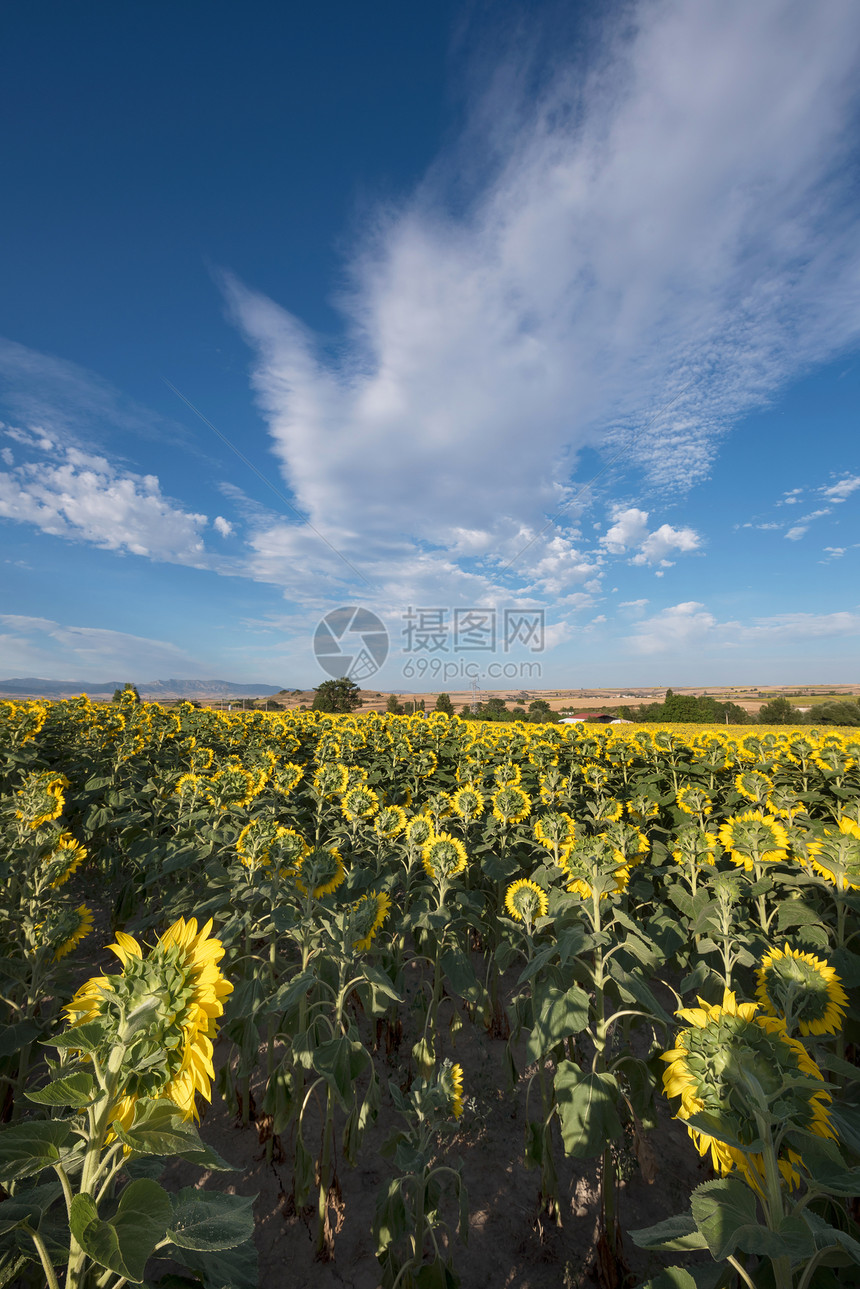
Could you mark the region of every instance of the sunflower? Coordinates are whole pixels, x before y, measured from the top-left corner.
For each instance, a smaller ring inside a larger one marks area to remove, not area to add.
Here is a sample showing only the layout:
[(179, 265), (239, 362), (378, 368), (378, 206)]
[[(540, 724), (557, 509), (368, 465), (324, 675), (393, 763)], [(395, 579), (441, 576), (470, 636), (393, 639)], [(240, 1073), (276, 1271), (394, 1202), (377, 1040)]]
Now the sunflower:
[(683, 813), (693, 816), (705, 817), (712, 812), (712, 800), (704, 790), (693, 784), (687, 784), (678, 789), (676, 796), (676, 804)]
[(93, 930), (93, 912), (83, 903), (76, 910), (64, 909), (53, 929), (54, 937), (58, 934), (64, 938), (57, 944), (54, 951), (53, 959), (56, 963), (73, 950)]
[(496, 767), (493, 772), (493, 776), (497, 786), (501, 788), (512, 787), (518, 786), (521, 782), (522, 773), (521, 768), (518, 764), (511, 763), (507, 763)]
[(839, 890), (860, 890), (860, 826), (843, 814), (839, 821), (837, 833), (825, 828), (823, 839), (809, 844), (808, 849), (814, 870)]
[(407, 819), (405, 811), (401, 806), (395, 805), (383, 806), (376, 816), (374, 823), (374, 830), (377, 836), (382, 839), (393, 839), (406, 829)]
[[(681, 1008), (676, 1014), (690, 1025), (676, 1037), (675, 1047), (661, 1058), (669, 1064), (663, 1076), (665, 1096), (682, 1098), (676, 1117), (683, 1121), (703, 1112), (718, 1120), (726, 1135), (744, 1144), (759, 1138), (759, 1125), (745, 1089), (753, 1078), (770, 1102), (778, 1105), (781, 1120), (801, 1130), (834, 1139), (827, 1103), (832, 1099), (819, 1070), (800, 1043), (788, 1035), (782, 1019), (759, 1015), (757, 1003), (737, 1003), (735, 993), (725, 990), (722, 1005), (712, 1005), (699, 998), (699, 1008)], [(713, 1166), (725, 1175), (737, 1169), (760, 1195), (764, 1189), (764, 1162), (761, 1155), (752, 1155), (694, 1127), (687, 1127), (702, 1157), (710, 1151)], [(783, 1180), (792, 1188), (800, 1182), (795, 1165), (801, 1162), (798, 1154), (788, 1149), (778, 1161)]]
[(788, 837), (785, 828), (773, 817), (754, 810), (732, 816), (719, 830), (719, 840), (733, 862), (750, 872), (756, 864), (781, 861), (787, 857)]
[(406, 826), (405, 835), (408, 845), (415, 847), (423, 847), (434, 834), (433, 822), (426, 814), (420, 814), (412, 817)]
[(363, 820), (369, 820), (379, 809), (379, 798), (373, 790), (363, 785), (348, 788), (342, 798), (341, 808), (344, 816), (348, 822), (357, 823)]
[(175, 786), (174, 791), (182, 799), (183, 803), (187, 800), (191, 801), (192, 805), (200, 789), (199, 788), (200, 783), (204, 781), (199, 774), (188, 772), (179, 777)]
[(753, 769), (739, 773), (735, 779), (735, 787), (737, 792), (751, 802), (760, 807), (764, 807), (774, 787), (772, 779), (759, 771)]
[(535, 840), (546, 849), (553, 853), (567, 846), (575, 839), (575, 827), (573, 819), (566, 813), (553, 811), (535, 820), (533, 828)]
[(513, 919), (525, 923), (529, 928), (537, 918), (547, 916), (548, 900), (546, 893), (534, 882), (528, 879), (519, 879), (508, 886), (505, 897), (504, 906)]
[(284, 796), (289, 795), (297, 786), (303, 776), (303, 766), (288, 762), (274, 768), (270, 782), (274, 791)]
[(237, 758), (231, 757), (227, 763), (213, 775), (203, 780), (207, 786), (205, 790), (206, 797), (212, 807), (222, 812), (232, 809), (241, 809), (249, 804), (265, 785), (265, 771), (261, 776), (246, 769), (237, 763)]
[(707, 831), (696, 825), (689, 825), (678, 830), (675, 836), (676, 847), (671, 852), (672, 858), (677, 864), (695, 869), (704, 865), (714, 865), (716, 861), (716, 849), (718, 845), (718, 838), (716, 834)]
[[(622, 894), (629, 882), (630, 868), (626, 863), (619, 863), (613, 848), (600, 839), (592, 839), (589, 844), (581, 847), (572, 846), (564, 854), (564, 866), (567, 872), (567, 891), (589, 901), (599, 880), (601, 888), (599, 900), (609, 898), (611, 894)], [(613, 886), (607, 885), (611, 879)]]
[(22, 788), (17, 791), (15, 795), (19, 804), (15, 812), (15, 817), (31, 829), (36, 830), (46, 823), (58, 818), (62, 812), (65, 804), (64, 789), (70, 786), (69, 780), (63, 775), (57, 775), (50, 771), (29, 774)]
[(347, 787), (349, 775), (348, 769), (345, 765), (331, 761), (321, 764), (313, 776), (313, 788), (320, 798), (329, 799), (344, 792)]
[(485, 801), (483, 794), (471, 784), (465, 784), (452, 795), (451, 802), (454, 812), (461, 818), (467, 822), (479, 819), (483, 813)]
[(299, 890), (307, 896), (309, 884), (313, 897), (318, 898), (331, 893), (339, 887), (345, 879), (345, 869), (339, 850), (334, 846), (318, 846), (308, 850), (295, 866), (296, 884)]
[(449, 834), (443, 832), (430, 837), (422, 849), (422, 863), (428, 875), (435, 880), (451, 878), (466, 869), (467, 863), (467, 856), (464, 844)]
[(447, 1096), (453, 1117), (458, 1118), (462, 1115), (464, 1106), (463, 1085), (463, 1070), (459, 1064), (452, 1064), (447, 1058), (443, 1063), (438, 1076), (438, 1085)]
[(352, 935), (359, 937), (352, 940), (353, 949), (363, 951), (370, 948), (373, 938), (385, 919), (391, 907), (391, 899), (388, 894), (380, 892), (364, 895), (351, 908), (352, 925)]
[(46, 861), (51, 877), (50, 886), (55, 889), (64, 885), (75, 872), (88, 853), (86, 848), (73, 837), (71, 833), (65, 832), (58, 839), (54, 850)]
[(832, 1034), (839, 1032), (844, 1017), (847, 998), (835, 969), (811, 954), (791, 949), (786, 942), (783, 950), (775, 948), (762, 958), (757, 974), (758, 980), (756, 993), (765, 1014), (782, 1017), (790, 1034), (796, 1026), (802, 1036)]
[[(134, 937), (118, 931), (115, 943), (108, 946), (122, 964), (120, 974), (90, 978), (64, 1009), (73, 1026), (100, 1019), (103, 1027), (103, 1068), (111, 1051), (121, 1044), (128, 1052), (112, 1117), (126, 1127), (132, 1123), (138, 1098), (160, 1097), (172, 1100), (185, 1119), (198, 1118), (196, 1092), (211, 1100), (213, 1042), (224, 1001), (233, 988), (217, 967), (225, 951), (219, 939), (210, 936), (212, 920), (199, 930), (196, 918), (181, 918), (164, 933), (146, 958)], [(133, 1014), (136, 1019), (132, 1027), (126, 1019)]]
[(531, 799), (525, 791), (517, 786), (511, 785), (500, 788), (492, 797), (493, 807), (493, 817), (505, 826), (519, 823), (526, 819), (531, 811)]

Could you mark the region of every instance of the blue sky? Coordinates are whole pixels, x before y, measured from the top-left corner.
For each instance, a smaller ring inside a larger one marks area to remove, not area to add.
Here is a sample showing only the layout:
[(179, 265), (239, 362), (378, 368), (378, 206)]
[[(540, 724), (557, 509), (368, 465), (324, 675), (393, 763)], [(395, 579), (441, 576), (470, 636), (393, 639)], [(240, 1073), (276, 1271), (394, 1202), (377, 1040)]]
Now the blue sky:
[[(554, 686), (856, 681), (860, 619), (860, 208), (858, 110), (860, 15), (854, 0), (652, 0), (603, 6), (442, 1), (431, 6), (198, 2), (71, 5), (7, 5), (0, 68), (4, 118), (0, 327), (0, 675), (89, 680), (211, 676), (303, 687), (327, 678), (312, 651), (317, 621), (340, 606), (364, 606), (382, 618), (391, 641), (379, 688), (465, 688), (471, 678)], [(497, 628), (467, 651), (454, 627), (470, 609)], [(542, 619), (543, 635), (508, 642), (502, 624)]]

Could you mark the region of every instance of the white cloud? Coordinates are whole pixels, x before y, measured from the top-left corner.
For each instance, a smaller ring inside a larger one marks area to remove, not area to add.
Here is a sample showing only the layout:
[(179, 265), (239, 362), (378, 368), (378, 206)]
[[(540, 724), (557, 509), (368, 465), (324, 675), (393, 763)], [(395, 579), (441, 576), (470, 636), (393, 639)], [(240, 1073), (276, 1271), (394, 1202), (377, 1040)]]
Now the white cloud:
[(636, 508), (618, 509), (613, 513), (613, 524), (599, 541), (610, 554), (623, 554), (631, 547), (637, 547), (648, 535), (648, 512)]
[(704, 654), (708, 649), (723, 650), (744, 645), (766, 645), (772, 648), (789, 646), (804, 640), (852, 637), (860, 634), (860, 613), (843, 611), (826, 614), (793, 613), (757, 618), (746, 624), (736, 621), (721, 622), (701, 602), (689, 601), (665, 608), (650, 618), (638, 623), (629, 644), (633, 652), (641, 654), (680, 653), (695, 649)]
[(98, 627), (65, 625), (49, 619), (0, 613), (0, 626), (6, 630), (0, 634), (0, 676), (37, 675), (42, 678), (104, 682), (133, 676), (137, 681), (179, 674), (186, 677), (201, 675), (199, 662), (171, 643)]
[[(558, 52), (557, 70), (537, 101), (516, 99), (517, 69), (497, 80), (477, 106), (457, 159), (444, 157), (403, 207), (382, 212), (349, 266), (350, 289), (342, 299), (349, 339), (335, 359), (295, 317), (230, 278), (224, 284), (236, 318), (257, 356), (253, 382), (288, 483), (313, 524), (366, 573), (396, 546), (403, 572), (419, 554), (443, 583), (449, 565), (484, 557), (514, 529), (534, 531), (569, 498), (579, 450), (588, 446), (618, 451), (662, 486), (685, 487), (706, 473), (720, 432), (802, 370), (856, 340), (860, 315), (860, 240), (855, 237), (849, 167), (842, 165), (849, 144), (860, 33), (853, 0), (810, 6), (777, 0), (643, 3), (609, 33), (588, 67)], [(639, 552), (644, 563), (695, 548), (690, 531), (664, 525)], [(535, 560), (512, 568), (528, 583)], [(329, 568), (329, 556), (317, 546), (313, 566)]]
[(608, 553), (616, 555), (624, 554), (636, 547), (637, 552), (629, 561), (635, 565), (659, 564), (664, 568), (671, 567), (673, 562), (666, 559), (667, 554), (674, 552), (688, 553), (700, 548), (701, 540), (697, 533), (689, 527), (677, 529), (665, 523), (651, 533), (648, 529), (648, 512), (635, 508), (625, 508), (616, 507), (612, 516), (614, 522), (600, 542)]
[(213, 524), (216, 530), (222, 537), (227, 538), (234, 532), (233, 525), (226, 519), (219, 515), (214, 519)]
[(678, 651), (693, 648), (710, 634), (717, 625), (717, 620), (700, 602), (688, 601), (665, 609), (638, 625), (630, 643), (636, 652), (643, 654)]
[(849, 475), (834, 484), (820, 489), (821, 493), (830, 500), (837, 503), (843, 502), (855, 491), (860, 488), (860, 475)]
[(629, 608), (640, 609), (645, 607), (650, 602), (646, 597), (629, 601), (620, 602), (618, 608)]
[(4, 447), (0, 451), (0, 459), (8, 466), (12, 466), (14, 463), (14, 455), (11, 449)]
[(29, 523), (49, 534), (71, 540), (89, 542), (103, 549), (125, 552), (164, 561), (205, 566), (207, 558), (200, 530), (206, 523), (206, 516), (185, 511), (162, 495), (157, 477), (121, 471), (102, 457), (87, 454), (72, 446), (54, 454), (60, 461), (28, 461), (0, 475), (0, 518)]
[(808, 527), (804, 525), (799, 525), (791, 528), (785, 535), (785, 539), (793, 541), (799, 540), (805, 535), (808, 530)]

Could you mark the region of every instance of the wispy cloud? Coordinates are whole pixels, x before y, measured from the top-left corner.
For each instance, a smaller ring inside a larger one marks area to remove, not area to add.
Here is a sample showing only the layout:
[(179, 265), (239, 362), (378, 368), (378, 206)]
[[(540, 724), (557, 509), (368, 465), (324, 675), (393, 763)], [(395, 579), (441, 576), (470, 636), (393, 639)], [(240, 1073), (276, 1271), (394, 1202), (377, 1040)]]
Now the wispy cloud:
[(31, 524), (49, 534), (70, 540), (86, 542), (101, 548), (169, 562), (206, 567), (209, 563), (201, 533), (208, 520), (205, 515), (187, 512), (162, 494), (158, 478), (122, 470), (105, 458), (80, 451), (76, 446), (62, 445), (46, 435), (13, 430), (15, 440), (26, 447), (29, 459), (0, 473), (0, 518)]
[(91, 626), (67, 625), (45, 618), (0, 613), (0, 674), (5, 677), (37, 675), (42, 678), (60, 680), (66, 679), (103, 682), (118, 678), (125, 679), (131, 671), (138, 680), (162, 675), (200, 676), (200, 664), (177, 646), (169, 642)]
[[(406, 569), (419, 551), (443, 584), (448, 570), (478, 560), (484, 577), (498, 581), (490, 552), (521, 530), (534, 532), (572, 496), (580, 449), (593, 445), (610, 454), (626, 443), (625, 463), (638, 467), (653, 486), (684, 488), (707, 473), (719, 435), (742, 413), (766, 400), (787, 380), (857, 339), (860, 310), (860, 248), (849, 168), (841, 169), (851, 138), (860, 29), (852, 0), (812, 6), (782, 0), (643, 3), (631, 7), (623, 31), (611, 25), (591, 67), (559, 57), (557, 72), (537, 100), (509, 101), (518, 81), (516, 64), (481, 98), (455, 164), (443, 159), (408, 203), (382, 212), (349, 266), (350, 288), (342, 300), (349, 340), (334, 360), (294, 316), (228, 276), (223, 284), (234, 315), (256, 354), (253, 382), (287, 480), (313, 523), (354, 560), (400, 559)], [(525, 582), (550, 552), (540, 548), (511, 571)], [(283, 551), (303, 538), (284, 528)]]
[(821, 614), (799, 612), (755, 618), (751, 622), (721, 621), (701, 602), (689, 601), (668, 607), (638, 624), (629, 642), (633, 651), (640, 654), (683, 653), (692, 649), (705, 650), (709, 648), (737, 648), (744, 645), (763, 645), (789, 647), (797, 642), (860, 636), (860, 613), (852, 610)]

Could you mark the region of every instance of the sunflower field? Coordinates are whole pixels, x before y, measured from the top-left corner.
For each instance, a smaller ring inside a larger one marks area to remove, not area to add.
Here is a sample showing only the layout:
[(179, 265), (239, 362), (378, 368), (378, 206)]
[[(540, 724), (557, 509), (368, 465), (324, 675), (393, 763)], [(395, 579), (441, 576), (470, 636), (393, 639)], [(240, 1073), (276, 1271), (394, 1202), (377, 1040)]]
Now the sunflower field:
[[(723, 1289), (828, 1289), (860, 1283), (860, 1112), (857, 1071), (860, 877), (860, 739), (855, 731), (773, 728), (491, 725), (451, 717), (246, 713), (123, 702), (0, 703), (0, 852), (3, 1027), (0, 1031), (0, 1285), (119, 1289), (126, 1285), (252, 1289), (263, 1228), (278, 1208), (273, 1248), (298, 1229), (313, 1269), (284, 1253), (281, 1283), (429, 1289), (488, 1284)], [(254, 1200), (230, 1159), (253, 1141), (256, 1174), (276, 1179), (276, 1204)], [(542, 1255), (504, 1269), (503, 1240)], [(629, 1198), (651, 1186), (644, 1210)]]

